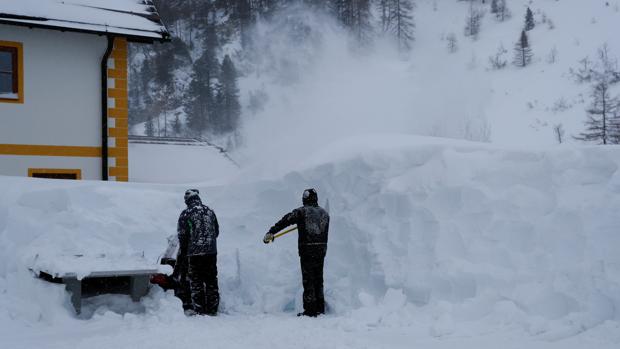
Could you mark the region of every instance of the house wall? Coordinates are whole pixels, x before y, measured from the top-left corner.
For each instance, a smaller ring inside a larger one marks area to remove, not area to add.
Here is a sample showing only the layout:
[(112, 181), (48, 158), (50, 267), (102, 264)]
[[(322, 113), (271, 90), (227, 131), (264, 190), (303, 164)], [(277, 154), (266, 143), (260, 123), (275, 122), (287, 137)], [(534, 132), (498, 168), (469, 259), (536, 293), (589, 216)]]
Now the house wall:
[(98, 179), (102, 176), (100, 171), (101, 161), (99, 157), (88, 157), (36, 156), (22, 156), (0, 155), (0, 175), (19, 176), (28, 176), (28, 168), (37, 169), (41, 168), (52, 169), (79, 169), (81, 172), (81, 179)]
[[(0, 41), (20, 42), (23, 46), (23, 103), (0, 103), (0, 175), (28, 175), (28, 168), (56, 168), (81, 169), (83, 179), (101, 179), (101, 60), (107, 47), (107, 38), (103, 36), (4, 25), (0, 25)], [(110, 180), (127, 180), (127, 136), (126, 125), (127, 119), (126, 40), (116, 39), (121, 44), (115, 44), (113, 56), (107, 65), (113, 64), (108, 73), (116, 74), (108, 79), (110, 86), (108, 93), (116, 94), (108, 99), (108, 108), (115, 115), (110, 121)], [(116, 168), (119, 162), (121, 169)]]

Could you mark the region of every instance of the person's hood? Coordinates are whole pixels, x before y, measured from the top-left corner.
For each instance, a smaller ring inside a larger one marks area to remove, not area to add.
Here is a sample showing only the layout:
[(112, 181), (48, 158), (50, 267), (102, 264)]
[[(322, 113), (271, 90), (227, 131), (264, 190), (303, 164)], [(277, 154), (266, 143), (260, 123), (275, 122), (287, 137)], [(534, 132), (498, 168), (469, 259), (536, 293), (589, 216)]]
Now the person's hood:
[(311, 188), (305, 190), (302, 197), (302, 202), (304, 206), (318, 206), (318, 195), (315, 189)]

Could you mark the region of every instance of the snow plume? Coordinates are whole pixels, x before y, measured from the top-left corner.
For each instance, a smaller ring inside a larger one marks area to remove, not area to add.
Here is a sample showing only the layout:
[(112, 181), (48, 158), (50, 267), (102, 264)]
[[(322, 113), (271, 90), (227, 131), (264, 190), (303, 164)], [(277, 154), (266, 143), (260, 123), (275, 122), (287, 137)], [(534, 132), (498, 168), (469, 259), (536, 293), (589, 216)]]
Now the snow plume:
[[(330, 17), (302, 7), (294, 7), (257, 24), (254, 31), (252, 55), (244, 59), (245, 76), (241, 82), (241, 88), (249, 94), (243, 135), (246, 147), (240, 156), (263, 161), (263, 154), (269, 154), (270, 165), (283, 170), (296, 165), (296, 160), (319, 147), (344, 138), (373, 133), (402, 133), (441, 136), (486, 141), (491, 137), (481, 106), (485, 99), (485, 80), (464, 69), (462, 64), (457, 66), (443, 61), (446, 54), (436, 56), (414, 52), (405, 58), (391, 41), (376, 37), (372, 44), (362, 46)], [(476, 88), (469, 88), (467, 83), (475, 80)], [(443, 74), (436, 74), (440, 65)]]

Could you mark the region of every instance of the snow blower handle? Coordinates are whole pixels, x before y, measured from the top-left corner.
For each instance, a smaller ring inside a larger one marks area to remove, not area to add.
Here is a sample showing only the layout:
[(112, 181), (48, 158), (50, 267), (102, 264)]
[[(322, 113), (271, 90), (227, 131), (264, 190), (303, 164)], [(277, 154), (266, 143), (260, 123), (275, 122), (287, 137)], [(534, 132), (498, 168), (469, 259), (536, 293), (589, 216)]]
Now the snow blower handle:
[[(275, 239), (291, 232), (297, 230), (297, 226), (295, 226), (293, 227), (283, 231), (276, 234), (267, 234), (263, 240), (264, 243), (267, 244), (274, 241)], [(271, 235), (271, 237), (272, 238), (268, 239), (269, 236), (267, 235)]]

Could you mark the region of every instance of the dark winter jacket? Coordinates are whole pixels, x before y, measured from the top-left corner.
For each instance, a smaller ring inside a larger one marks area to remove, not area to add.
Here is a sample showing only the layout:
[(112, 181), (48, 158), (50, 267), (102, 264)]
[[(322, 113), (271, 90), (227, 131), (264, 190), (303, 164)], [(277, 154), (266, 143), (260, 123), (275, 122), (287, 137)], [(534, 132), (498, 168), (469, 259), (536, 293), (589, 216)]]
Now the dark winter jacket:
[(201, 255), (216, 254), (217, 250), (216, 238), (219, 236), (219, 225), (215, 213), (208, 207), (202, 204), (200, 198), (196, 196), (191, 198), (187, 203), (187, 208), (181, 213), (178, 223), (178, 235), (180, 248), (179, 255), (185, 257)]
[(269, 233), (275, 234), (288, 226), (296, 224), (298, 229), (298, 244), (300, 249), (307, 245), (327, 244), (328, 238), (329, 223), (330, 219), (329, 214), (315, 202), (304, 203), (304, 206), (298, 208), (287, 214), (270, 229)]

